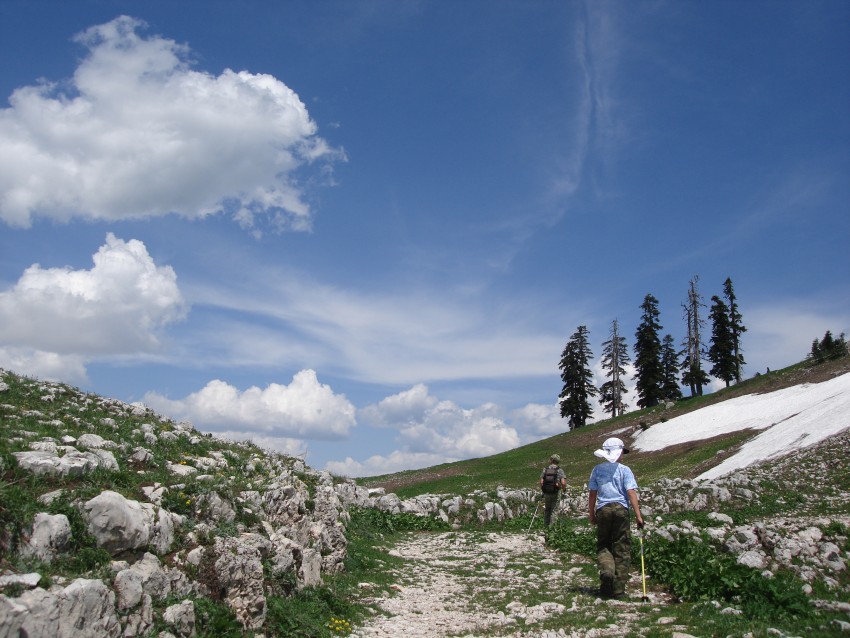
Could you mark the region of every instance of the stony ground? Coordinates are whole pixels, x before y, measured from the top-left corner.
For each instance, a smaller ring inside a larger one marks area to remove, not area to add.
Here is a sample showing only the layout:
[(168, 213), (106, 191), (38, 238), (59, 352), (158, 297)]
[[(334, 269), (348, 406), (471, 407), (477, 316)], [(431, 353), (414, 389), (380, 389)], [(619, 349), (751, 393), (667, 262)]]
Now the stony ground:
[[(629, 602), (599, 600), (595, 568), (584, 557), (571, 557), (568, 564), (554, 551), (546, 548), (539, 534), (467, 532), (412, 534), (405, 537), (389, 550), (390, 554), (403, 559), (394, 576), (394, 584), (386, 594), (374, 595), (367, 584), (363, 584), (364, 598), (380, 610), (366, 624), (354, 628), (352, 635), (357, 638), (392, 637), (442, 638), (447, 637), (480, 638), (489, 637), (534, 638), (623, 636), (638, 627), (641, 616), (653, 615), (657, 624), (661, 600), (651, 593), (650, 603), (643, 603), (639, 567), (632, 579)], [(672, 636), (679, 628), (668, 626)]]

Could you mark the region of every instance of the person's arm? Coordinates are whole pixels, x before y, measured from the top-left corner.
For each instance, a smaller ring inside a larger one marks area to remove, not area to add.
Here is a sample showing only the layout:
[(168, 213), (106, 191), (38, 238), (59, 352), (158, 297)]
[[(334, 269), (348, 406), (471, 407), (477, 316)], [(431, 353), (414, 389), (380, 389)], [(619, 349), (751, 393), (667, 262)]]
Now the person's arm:
[(596, 520), (595, 508), (597, 497), (597, 490), (590, 490), (589, 495), (589, 519), (591, 524), (596, 525)]
[(628, 499), (634, 512), (638, 528), (643, 528), (644, 522), (640, 511), (639, 502), (637, 491), (633, 489), (627, 490)]

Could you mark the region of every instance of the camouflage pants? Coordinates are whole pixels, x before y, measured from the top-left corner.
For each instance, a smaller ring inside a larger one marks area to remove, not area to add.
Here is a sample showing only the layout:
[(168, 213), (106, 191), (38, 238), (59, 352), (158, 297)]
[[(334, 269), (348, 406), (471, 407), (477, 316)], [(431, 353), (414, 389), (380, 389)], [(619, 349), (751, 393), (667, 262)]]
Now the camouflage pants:
[(596, 511), (597, 523), (597, 557), (602, 587), (600, 592), (604, 596), (622, 596), (625, 591), (625, 585), (628, 579), (631, 565), (631, 541), (629, 511), (625, 508), (618, 504), (608, 504)]
[(552, 494), (543, 494), (544, 502), (544, 524), (547, 528), (551, 524), (552, 514), (556, 507), (560, 496), (559, 491)]

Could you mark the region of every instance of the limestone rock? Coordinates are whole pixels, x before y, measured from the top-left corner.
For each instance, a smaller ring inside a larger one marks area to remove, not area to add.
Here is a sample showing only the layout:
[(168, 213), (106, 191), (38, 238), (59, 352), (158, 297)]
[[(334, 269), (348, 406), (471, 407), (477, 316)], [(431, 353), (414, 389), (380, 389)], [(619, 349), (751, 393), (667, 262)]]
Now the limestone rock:
[(169, 606), (163, 613), (163, 621), (179, 636), (187, 637), (195, 635), (195, 619), (194, 606), (191, 600), (187, 600), (178, 604)]
[(46, 561), (52, 561), (58, 554), (68, 550), (72, 535), (71, 527), (68, 518), (63, 514), (53, 515), (41, 512), (35, 515), (32, 527), (29, 536), (21, 547), (21, 555), (27, 557), (33, 557)]
[(121, 628), (114, 606), (115, 594), (100, 580), (77, 579), (63, 589), (47, 591), (41, 588), (26, 592), (16, 599), (0, 595), (0, 638), (9, 638), (23, 636), (30, 638), (118, 638), (121, 634)]
[(258, 629), (264, 624), (266, 612), (266, 602), (263, 585), (263, 569), (260, 552), (257, 548), (242, 542), (238, 539), (217, 537), (214, 546), (215, 559), (213, 565), (218, 584), (227, 605), (231, 608), (239, 622), (247, 629)]
[(84, 516), (88, 523), (88, 531), (95, 537), (98, 546), (104, 548), (114, 556), (126, 551), (146, 548), (150, 540), (149, 518), (139, 502), (126, 499), (115, 491), (106, 491), (86, 502), (83, 507)]

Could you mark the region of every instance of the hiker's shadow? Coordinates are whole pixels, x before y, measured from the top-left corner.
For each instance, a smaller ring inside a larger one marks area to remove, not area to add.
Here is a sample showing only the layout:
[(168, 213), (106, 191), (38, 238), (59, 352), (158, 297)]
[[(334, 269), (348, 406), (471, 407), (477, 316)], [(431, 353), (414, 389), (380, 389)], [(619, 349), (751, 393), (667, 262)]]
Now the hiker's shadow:
[(572, 585), (565, 588), (566, 591), (573, 594), (581, 594), (586, 595), (592, 597), (596, 597), (600, 596), (600, 588), (586, 585)]

